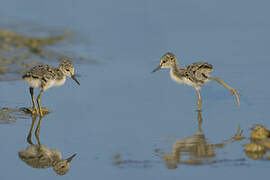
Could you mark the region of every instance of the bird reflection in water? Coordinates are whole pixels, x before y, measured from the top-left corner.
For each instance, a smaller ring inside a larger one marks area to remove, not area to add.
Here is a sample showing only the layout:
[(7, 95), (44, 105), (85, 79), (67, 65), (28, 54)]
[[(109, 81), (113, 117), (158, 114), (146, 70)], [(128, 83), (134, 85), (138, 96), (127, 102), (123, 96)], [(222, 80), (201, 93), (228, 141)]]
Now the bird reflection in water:
[(215, 161), (215, 157), (216, 155), (214, 150), (217, 148), (224, 148), (226, 144), (236, 141), (244, 139), (240, 130), (240, 128), (237, 132), (233, 137), (218, 144), (212, 144), (208, 143), (202, 131), (202, 118), (201, 113), (202, 112), (198, 111), (198, 127), (197, 131), (193, 136), (181, 139), (178, 139), (173, 145), (172, 149), (172, 153), (163, 155), (163, 160), (166, 165), (168, 169), (175, 169), (179, 166), (177, 165), (179, 164), (198, 165), (214, 163)]
[(39, 117), (38, 125), (37, 126), (35, 132), (35, 136), (38, 143), (39, 144), (33, 144), (31, 139), (32, 135), (33, 128), (37, 118), (37, 114), (36, 116), (32, 116), (32, 122), (30, 130), (27, 137), (27, 141), (29, 145), (25, 150), (18, 152), (19, 158), (23, 161), (28, 165), (34, 168), (40, 168), (44, 169), (47, 168), (52, 167), (56, 174), (60, 175), (64, 175), (65, 174), (69, 171), (70, 167), (70, 163), (72, 160), (76, 155), (77, 154), (74, 154), (70, 157), (66, 159), (62, 159), (62, 155), (61, 152), (55, 149), (51, 149), (40, 143), (39, 134), (42, 117)]

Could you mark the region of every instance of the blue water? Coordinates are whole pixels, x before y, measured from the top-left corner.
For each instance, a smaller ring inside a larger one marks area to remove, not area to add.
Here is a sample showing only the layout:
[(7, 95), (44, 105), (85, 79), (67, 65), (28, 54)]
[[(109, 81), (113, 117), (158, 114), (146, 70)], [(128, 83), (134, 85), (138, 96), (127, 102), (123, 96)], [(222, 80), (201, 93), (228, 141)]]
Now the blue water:
[[(22, 26), (68, 28), (77, 33), (79, 40), (89, 40), (89, 43), (74, 47), (75, 51), (92, 59), (96, 59), (100, 63), (82, 62), (74, 61), (81, 87), (69, 79), (64, 86), (50, 89), (44, 93), (41, 103), (52, 111), (42, 122), (40, 133), (41, 144), (61, 151), (64, 158), (76, 153), (78, 154), (71, 163), (70, 171), (61, 179), (172, 179), (187, 178), (250, 179), (268, 176), (269, 160), (251, 160), (245, 154), (243, 145), (249, 140), (231, 143), (221, 149), (215, 149), (217, 163), (197, 166), (179, 164), (177, 169), (171, 170), (167, 168), (162, 159), (162, 153), (170, 153), (174, 142), (179, 139), (191, 136), (197, 132), (196, 91), (190, 87), (173, 83), (166, 70), (154, 73), (150, 73), (159, 63), (160, 57), (167, 51), (174, 52), (183, 66), (196, 61), (206, 61), (214, 65), (213, 77), (219, 77), (242, 93), (241, 106), (238, 107), (230, 92), (214, 82), (210, 82), (202, 90), (202, 115), (203, 119), (202, 130), (209, 143), (217, 144), (232, 137), (236, 132), (239, 124), (248, 138), (250, 132), (249, 128), (256, 124), (262, 124), (270, 128), (268, 113), (270, 102), (268, 77), (270, 53), (268, 49), (270, 40), (269, 1), (215, 1), (211, 0), (201, 1), (154, 1), (146, 0), (129, 1), (119, 0), (109, 1), (93, 0), (37, 1), (1, 0), (0, 17), (6, 24), (10, 23)], [(0, 142), (1, 170), (0, 179), (55, 179), (56, 175), (51, 168), (44, 170), (31, 168), (19, 159), (17, 153), (27, 147), (26, 137), (31, 124), (31, 117), (18, 119), (15, 123), (0, 124)], [(31, 105), (28, 87), (23, 81), (1, 82), (0, 99), (1, 107), (19, 108)], [(125, 163), (118, 165), (114, 164), (114, 154), (120, 154)]]

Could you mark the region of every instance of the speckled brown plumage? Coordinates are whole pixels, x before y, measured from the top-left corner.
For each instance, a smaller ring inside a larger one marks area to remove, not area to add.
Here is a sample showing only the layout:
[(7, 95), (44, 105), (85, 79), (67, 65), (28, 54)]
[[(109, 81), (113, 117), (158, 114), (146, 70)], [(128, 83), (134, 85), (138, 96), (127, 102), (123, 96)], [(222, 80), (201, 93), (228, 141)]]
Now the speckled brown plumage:
[(41, 88), (44, 88), (48, 81), (53, 80), (58, 80), (62, 79), (64, 75), (63, 72), (56, 68), (52, 67), (48, 65), (39, 65), (34, 67), (25, 73), (22, 77), (24, 80), (29, 79), (36, 79), (41, 81)]
[(174, 68), (173, 71), (174, 74), (179, 77), (185, 78), (191, 81), (192, 82), (194, 82), (194, 86), (201, 86), (205, 83), (209, 81), (209, 73), (213, 70), (213, 66), (211, 64), (203, 62), (198, 62), (187, 66), (182, 69), (180, 68)]
[(192, 86), (196, 89), (198, 96), (198, 110), (200, 111), (202, 102), (200, 92), (201, 87), (206, 83), (213, 80), (219, 83), (225, 87), (225, 88), (229, 89), (236, 98), (238, 105), (240, 105), (239, 97), (238, 96), (239, 92), (227, 85), (224, 81), (219, 78), (213, 78), (209, 75), (213, 70), (213, 66), (210, 64), (206, 62), (197, 62), (182, 68), (179, 67), (177, 58), (176, 57), (173, 53), (167, 53), (162, 56), (160, 63), (152, 72), (155, 72), (163, 68), (167, 68), (170, 69), (170, 75), (172, 79), (173, 80), (179, 83), (183, 83)]

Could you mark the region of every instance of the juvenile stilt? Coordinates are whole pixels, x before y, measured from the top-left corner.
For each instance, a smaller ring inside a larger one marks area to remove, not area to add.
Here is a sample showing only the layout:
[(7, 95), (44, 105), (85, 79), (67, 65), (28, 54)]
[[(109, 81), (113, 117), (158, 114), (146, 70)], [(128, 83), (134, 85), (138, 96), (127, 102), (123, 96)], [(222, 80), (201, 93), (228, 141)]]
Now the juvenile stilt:
[[(71, 60), (62, 60), (57, 69), (51, 66), (47, 65), (42, 65), (36, 66), (31, 69), (22, 76), (23, 80), (27, 82), (30, 86), (29, 90), (30, 92), (33, 105), (33, 110), (28, 109), (33, 112), (31, 113), (34, 114), (39, 112), (37, 111), (39, 111), (40, 115), (43, 116), (43, 114), (40, 102), (42, 92), (54, 86), (60, 86), (64, 84), (66, 80), (66, 76), (71, 77), (79, 86), (80, 84), (74, 75), (74, 67)], [(41, 89), (40, 93), (37, 98), (37, 101), (39, 110), (37, 108), (34, 97), (34, 88), (39, 88)]]
[(200, 89), (203, 85), (212, 80), (217, 82), (224, 86), (226, 88), (230, 90), (235, 97), (238, 105), (240, 105), (239, 95), (241, 95), (240, 92), (231, 87), (225, 83), (222, 79), (218, 78), (212, 78), (209, 74), (213, 71), (213, 67), (211, 64), (204, 62), (200, 62), (194, 63), (183, 68), (180, 68), (176, 56), (172, 53), (167, 53), (162, 56), (160, 63), (152, 72), (155, 72), (163, 68), (167, 68), (170, 69), (170, 75), (172, 80), (178, 83), (181, 83), (186, 84), (192, 86), (196, 89), (198, 97), (198, 111), (200, 111), (201, 110), (202, 100), (200, 93)]

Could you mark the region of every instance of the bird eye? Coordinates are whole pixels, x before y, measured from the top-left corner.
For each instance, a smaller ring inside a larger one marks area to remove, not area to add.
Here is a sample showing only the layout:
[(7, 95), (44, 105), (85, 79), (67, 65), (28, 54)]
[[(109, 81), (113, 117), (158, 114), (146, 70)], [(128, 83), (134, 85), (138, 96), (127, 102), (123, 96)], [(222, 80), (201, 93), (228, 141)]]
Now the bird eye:
[(166, 61), (164, 59), (162, 63), (166, 63)]
[(66, 71), (71, 71), (68, 69), (66, 69)]

